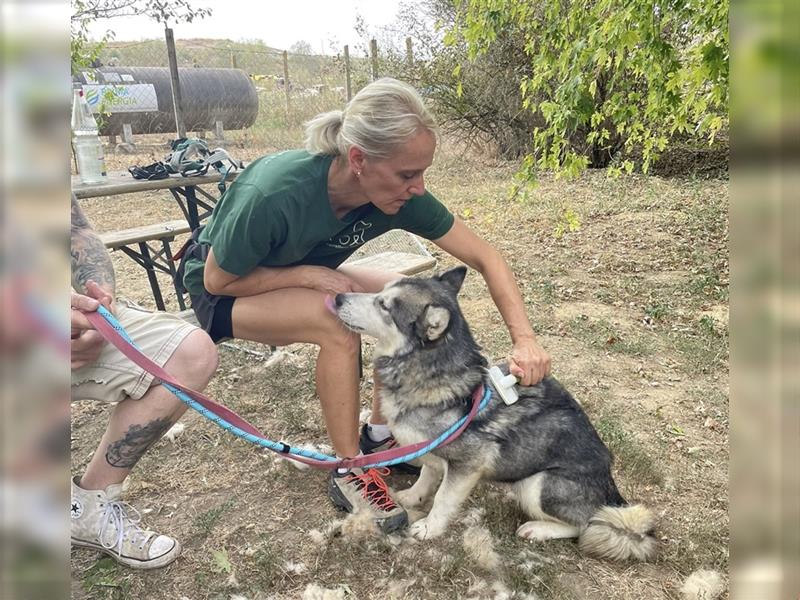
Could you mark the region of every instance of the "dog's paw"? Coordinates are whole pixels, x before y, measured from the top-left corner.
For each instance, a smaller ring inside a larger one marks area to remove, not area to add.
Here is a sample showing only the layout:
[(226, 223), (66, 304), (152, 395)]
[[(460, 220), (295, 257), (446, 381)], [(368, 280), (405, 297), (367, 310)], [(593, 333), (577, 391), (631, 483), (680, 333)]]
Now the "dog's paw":
[(413, 487), (394, 493), (394, 499), (405, 508), (412, 508), (418, 506), (422, 503), (421, 495), (413, 491)]
[(415, 539), (424, 540), (431, 539), (440, 536), (444, 531), (444, 526), (432, 521), (428, 516), (413, 523), (409, 528), (409, 532)]
[(577, 528), (567, 524), (543, 521), (528, 521), (519, 526), (515, 534), (521, 538), (533, 541), (543, 541), (555, 539), (573, 538), (578, 537), (579, 532)]
[(548, 539), (545, 535), (545, 523), (538, 521), (528, 521), (519, 526), (516, 532), (516, 535), (521, 538), (534, 541), (542, 541)]

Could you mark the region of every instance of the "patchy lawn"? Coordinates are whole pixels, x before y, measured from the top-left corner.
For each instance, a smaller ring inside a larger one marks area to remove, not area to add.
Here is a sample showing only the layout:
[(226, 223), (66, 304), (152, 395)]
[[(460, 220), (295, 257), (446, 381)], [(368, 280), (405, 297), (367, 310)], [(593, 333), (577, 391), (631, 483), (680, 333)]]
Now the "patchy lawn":
[[(535, 330), (553, 358), (554, 372), (582, 403), (616, 458), (614, 474), (624, 497), (649, 505), (658, 517), (659, 559), (653, 564), (614, 564), (583, 557), (570, 540), (535, 544), (514, 537), (523, 515), (497, 487), (481, 485), (447, 535), (426, 543), (401, 536), (374, 537), (335, 511), (327, 498), (325, 473), (295, 468), (234, 437), (192, 412), (183, 418), (187, 431), (173, 442), (163, 439), (144, 457), (130, 478), (126, 499), (140, 510), (148, 527), (176, 536), (184, 546), (183, 556), (168, 568), (145, 574), (125, 570), (93, 551), (72, 550), (73, 598), (189, 599), (212, 598), (527, 598), (677, 598), (684, 579), (696, 569), (728, 570), (728, 181), (675, 179), (635, 176), (612, 179), (592, 171), (571, 182), (544, 176), (539, 185), (509, 200), (514, 165), (478, 159), (450, 150), (441, 152), (427, 178), (429, 188), (472, 227), (505, 254), (517, 276)], [(313, 383), (315, 348), (296, 344), (269, 357), (269, 349), (255, 343), (220, 346), (221, 366), (208, 391), (274, 438), (299, 443), (327, 442)], [(97, 231), (114, 230), (182, 217), (168, 193), (146, 193), (135, 196), (85, 200), (82, 205)], [(470, 271), (461, 296), (462, 307), (488, 357), (501, 360), (509, 349), (509, 337), (480, 276)], [(89, 459), (105, 425), (107, 407), (81, 403), (73, 405), (72, 469), (79, 473)], [(144, 271), (121, 253), (113, 254), (120, 294), (154, 307)], [(146, 155), (109, 157), (110, 167), (118, 169), (162, 158), (159, 150)], [(249, 161), (261, 152), (231, 147), (231, 154)], [(362, 384), (362, 404), (368, 408), (372, 385), (367, 375)], [(440, 269), (456, 262), (436, 249)], [(394, 477), (389, 484), (401, 489), (409, 478)], [(372, 347), (364, 341), (367, 364)]]

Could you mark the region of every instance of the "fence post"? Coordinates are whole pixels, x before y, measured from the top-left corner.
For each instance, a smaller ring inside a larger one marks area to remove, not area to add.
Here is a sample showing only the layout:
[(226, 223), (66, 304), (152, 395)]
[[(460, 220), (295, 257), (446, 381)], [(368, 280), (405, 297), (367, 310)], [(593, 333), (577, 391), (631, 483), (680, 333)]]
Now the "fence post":
[(231, 50), (230, 53), (230, 58), (231, 68), (236, 69), (238, 68), (236, 56), (233, 50)]
[(413, 53), (412, 38), (408, 36), (405, 41), (406, 45), (406, 57), (407, 63), (409, 68), (413, 68), (414, 62)]
[(186, 138), (186, 133), (182, 109), (182, 99), (178, 71), (176, 52), (173, 32), (171, 28), (165, 27), (165, 34), (171, 81), (172, 95), (176, 125), (177, 135), (180, 138)]
[(371, 66), (371, 78), (373, 82), (378, 78), (378, 73), (377, 42), (374, 38), (370, 42)]
[(352, 97), (352, 89), (351, 74), (350, 65), (349, 46), (345, 44), (344, 49), (344, 55), (345, 77), (346, 98), (348, 103)]
[(290, 116), (290, 97), (289, 80), (288, 59), (288, 55), (287, 51), (283, 51), (283, 61), (284, 81), (284, 85), (286, 105), (286, 117), (288, 122)]

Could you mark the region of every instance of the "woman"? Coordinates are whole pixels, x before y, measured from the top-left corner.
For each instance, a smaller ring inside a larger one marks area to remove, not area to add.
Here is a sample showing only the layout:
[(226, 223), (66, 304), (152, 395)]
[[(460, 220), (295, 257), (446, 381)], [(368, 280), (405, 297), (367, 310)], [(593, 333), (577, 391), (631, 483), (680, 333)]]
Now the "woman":
[[(513, 344), (509, 366), (524, 386), (536, 383), (549, 373), (550, 359), (534, 338), (513, 273), (499, 253), (467, 228), (424, 188), (424, 173), (432, 163), (436, 142), (436, 125), (416, 91), (404, 82), (386, 78), (367, 85), (342, 110), (321, 114), (306, 125), (306, 150), (285, 152), (259, 158), (240, 174), (216, 207), (186, 262), (184, 281), (199, 320), (215, 341), (229, 336), (274, 345), (307, 342), (320, 346), (316, 369), (316, 386), (332, 445), (339, 457), (350, 457), (384, 448), (393, 442), (380, 412), (377, 384), (371, 421), (359, 432), (358, 336), (345, 330), (324, 305), (324, 295), (355, 291), (376, 292), (398, 275), (342, 264), (360, 245), (393, 228), (404, 229), (428, 239), (483, 275), (493, 299), (508, 326)], [(367, 508), (386, 532), (407, 524), (406, 512), (394, 503), (376, 469), (332, 473), (329, 489), (334, 504), (349, 511)]]

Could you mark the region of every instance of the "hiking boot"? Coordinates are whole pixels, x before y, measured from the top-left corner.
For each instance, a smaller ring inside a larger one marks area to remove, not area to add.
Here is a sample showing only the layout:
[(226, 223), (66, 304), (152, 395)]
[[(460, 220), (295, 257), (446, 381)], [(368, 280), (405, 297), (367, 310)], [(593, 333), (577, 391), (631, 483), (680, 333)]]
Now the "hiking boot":
[(77, 485), (77, 477), (72, 480), (70, 517), (71, 525), (71, 545), (92, 548), (109, 555), (122, 564), (135, 569), (151, 569), (165, 566), (177, 558), (181, 550), (180, 544), (173, 538), (143, 529), (138, 524), (140, 519), (138, 511), (127, 503), (119, 500), (122, 489), (122, 484), (111, 485), (104, 490), (84, 490)]
[[(389, 449), (398, 446), (395, 438), (391, 435), (384, 439), (376, 442), (371, 439), (368, 433), (368, 425), (364, 424), (361, 428), (359, 442), (359, 447), (362, 453), (366, 455)], [(415, 461), (401, 463), (387, 467), (394, 472), (415, 475), (419, 475), (421, 471), (421, 467), (416, 459)]]
[(377, 525), (385, 534), (408, 526), (408, 519), (406, 511), (391, 498), (388, 487), (381, 476), (388, 474), (388, 469), (368, 469), (354, 468), (343, 474), (332, 471), (329, 481), (329, 495), (335, 506), (350, 513), (356, 513), (366, 509), (372, 514)]

